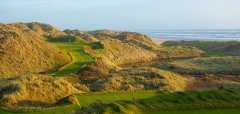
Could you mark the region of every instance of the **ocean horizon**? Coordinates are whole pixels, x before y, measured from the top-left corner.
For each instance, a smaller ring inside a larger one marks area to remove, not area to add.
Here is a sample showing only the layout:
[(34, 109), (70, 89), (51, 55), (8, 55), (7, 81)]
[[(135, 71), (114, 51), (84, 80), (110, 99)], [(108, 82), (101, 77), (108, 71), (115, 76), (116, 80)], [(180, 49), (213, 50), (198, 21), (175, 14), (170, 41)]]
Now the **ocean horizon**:
[(195, 30), (188, 29), (190, 30), (143, 30), (135, 31), (141, 33), (148, 36), (152, 38), (156, 38), (170, 40), (240, 40), (240, 29), (193, 29)]

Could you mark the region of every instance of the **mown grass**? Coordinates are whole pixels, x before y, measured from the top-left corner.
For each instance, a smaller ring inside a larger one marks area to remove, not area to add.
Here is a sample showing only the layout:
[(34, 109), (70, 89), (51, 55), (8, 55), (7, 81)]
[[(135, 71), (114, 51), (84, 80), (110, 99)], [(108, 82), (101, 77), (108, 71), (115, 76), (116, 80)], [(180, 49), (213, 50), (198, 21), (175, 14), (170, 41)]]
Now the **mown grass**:
[(227, 54), (223, 52), (217, 52), (207, 51), (202, 55), (205, 56), (212, 57), (210, 56), (217, 57), (222, 57), (227, 56)]
[(66, 44), (68, 45), (64, 44), (57, 44), (58, 47), (67, 51), (68, 51), (72, 59), (72, 61), (66, 65), (60, 68), (59, 71), (51, 75), (56, 76), (66, 76), (72, 73), (75, 73), (79, 71), (84, 65), (93, 61), (92, 57), (91, 57), (87, 54), (84, 52), (84, 45), (80, 45)]
[[(194, 91), (190, 91), (171, 93), (165, 93), (149, 98), (134, 100), (119, 101), (107, 104), (97, 105), (94, 107), (88, 109), (93, 109), (94, 108), (93, 112), (99, 112), (99, 111), (107, 113), (144, 113), (148, 114), (152, 112), (155, 113), (159, 112), (159, 113), (165, 110), (169, 110), (169, 112), (173, 111), (174, 112), (173, 110), (183, 110), (182, 114), (183, 112), (184, 114), (184, 110), (208, 109), (217, 109), (222, 110), (226, 108), (239, 108), (240, 106), (240, 88), (231, 88), (227, 89), (216, 89), (210, 90)], [(210, 113), (213, 112), (209, 110), (205, 110), (206, 112)], [(233, 110), (233, 112), (239, 112), (240, 110)], [(87, 112), (85, 108), (82, 112)], [(88, 112), (91, 112), (91, 110), (89, 111)]]
[(77, 95), (77, 97), (80, 103), (81, 107), (87, 106), (99, 100), (103, 102), (108, 103), (119, 100), (127, 100), (138, 99), (152, 97), (160, 94), (159, 92), (155, 91), (150, 91), (146, 92), (134, 92), (118, 93), (101, 93), (87, 94)]
[(93, 58), (86, 53), (84, 51), (84, 47), (89, 45), (86, 41), (78, 39), (79, 40), (73, 39), (71, 39), (71, 36), (70, 38), (50, 39), (48, 41), (55, 44), (58, 47), (63, 50), (67, 51), (71, 57), (72, 61), (66, 65), (65, 65), (59, 69), (57, 69), (59, 70), (51, 75), (56, 77), (60, 76), (66, 76), (72, 74), (70, 73), (75, 73), (79, 71), (83, 66), (93, 61)]

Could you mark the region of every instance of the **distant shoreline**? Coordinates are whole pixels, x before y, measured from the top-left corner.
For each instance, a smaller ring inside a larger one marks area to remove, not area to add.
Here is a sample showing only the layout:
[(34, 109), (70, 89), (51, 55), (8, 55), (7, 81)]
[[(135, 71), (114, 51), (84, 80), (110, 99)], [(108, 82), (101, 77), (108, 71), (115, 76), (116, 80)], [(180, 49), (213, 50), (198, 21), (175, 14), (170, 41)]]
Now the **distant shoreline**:
[[(166, 41), (176, 41), (179, 39), (170, 39), (158, 38), (154, 37), (156, 38), (151, 38), (155, 43), (160, 44), (161, 44)], [(239, 41), (240, 43), (240, 38), (239, 40), (235, 39), (229, 39), (231, 40), (226, 39), (222, 40), (224, 39), (219, 39), (221, 40), (217, 39), (219, 40), (215, 39), (216, 40), (210, 39), (200, 39), (198, 40), (205, 41), (221, 41), (219, 42), (223, 41), (221, 42), (230, 41)], [(199, 39), (180, 39), (178, 40), (192, 41), (196, 41)]]
[(168, 39), (156, 38), (151, 38), (155, 43), (160, 44), (161, 44), (166, 41), (175, 40), (173, 39)]

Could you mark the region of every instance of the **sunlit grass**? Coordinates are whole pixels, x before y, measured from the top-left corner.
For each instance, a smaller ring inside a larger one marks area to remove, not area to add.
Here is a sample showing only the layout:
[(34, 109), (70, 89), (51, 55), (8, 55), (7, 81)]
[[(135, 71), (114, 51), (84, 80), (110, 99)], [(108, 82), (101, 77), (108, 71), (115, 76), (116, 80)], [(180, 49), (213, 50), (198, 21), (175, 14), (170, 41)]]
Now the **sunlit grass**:
[(86, 45), (78, 45), (70, 44), (60, 45), (58, 44), (57, 46), (62, 49), (66, 50), (68, 52), (72, 59), (72, 61), (66, 65), (60, 68), (58, 72), (54, 73), (53, 76), (66, 76), (72, 73), (75, 73), (81, 69), (84, 65), (93, 61), (92, 57), (91, 57), (86, 53), (84, 51), (84, 46)]
[(93, 58), (86, 53), (85, 54), (84, 48), (85, 46), (89, 46), (89, 43), (81, 39), (75, 39), (70, 36), (66, 36), (66, 37), (56, 39), (50, 38), (46, 41), (53, 43), (54, 44), (61, 49), (67, 51), (69, 55), (71, 58), (71, 62), (65, 65), (58, 69), (59, 70), (51, 75), (55, 77), (62, 76), (66, 76), (72, 74), (70, 73), (75, 73), (77, 72), (85, 65), (92, 62), (93, 60)]
[[(139, 99), (152, 97), (157, 95), (160, 94), (159, 92), (155, 91), (148, 91), (144, 92), (134, 92), (116, 93), (90, 93), (86, 94), (76, 95), (80, 103), (80, 107), (75, 106), (77, 105), (72, 105), (60, 107), (57, 107), (49, 109), (44, 109), (40, 111), (38, 111), (23, 113), (24, 114), (66, 114), (73, 113), (80, 109), (82, 107), (87, 106), (99, 100), (100, 100), (105, 103), (110, 103), (119, 100), (126, 100)], [(1, 113), (8, 114), (12, 114), (13, 112), (6, 110), (1, 109), (0, 112)]]

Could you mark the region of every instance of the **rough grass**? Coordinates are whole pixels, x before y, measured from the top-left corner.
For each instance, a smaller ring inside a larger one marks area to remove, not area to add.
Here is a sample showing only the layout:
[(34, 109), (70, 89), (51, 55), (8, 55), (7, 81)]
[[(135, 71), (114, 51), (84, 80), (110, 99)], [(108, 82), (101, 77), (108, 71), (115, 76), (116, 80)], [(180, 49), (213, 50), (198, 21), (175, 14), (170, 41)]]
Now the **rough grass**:
[(86, 32), (77, 30), (72, 30), (66, 29), (68, 30), (64, 30), (65, 33), (69, 35), (74, 36), (80, 39), (83, 39), (88, 42), (94, 42), (98, 41), (96, 38)]
[(193, 47), (179, 46), (162, 46), (158, 47), (157, 53), (159, 58), (161, 59), (182, 58), (187, 58), (201, 56), (204, 52), (201, 50)]
[(165, 46), (182, 46), (195, 47), (204, 51), (205, 52), (204, 56), (216, 56), (233, 55), (238, 55), (240, 54), (239, 51), (235, 51), (237, 50), (232, 47), (238, 48), (236, 49), (239, 50), (239, 48), (240, 42), (238, 41), (167, 41), (163, 43), (160, 45)]
[(190, 74), (194, 75), (199, 74), (236, 74), (240, 74), (240, 66), (239, 68), (240, 62), (240, 57), (238, 56), (230, 56), (226, 57), (206, 57), (189, 59), (185, 60), (177, 61), (170, 62), (166, 64), (159, 64), (155, 66), (159, 68), (167, 69), (181, 73), (186, 74)]
[(42, 41), (43, 37), (40, 37), (39, 35), (32, 31), (28, 31), (22, 30), (13, 26), (2, 24), (0, 24), (0, 74), (0, 78), (12, 77), (13, 76), (21, 74), (36, 73), (47, 73), (55, 71), (57, 69), (70, 61), (70, 59), (68, 55), (60, 50), (55, 46), (49, 43)]
[[(39, 111), (30, 112), (24, 113), (27, 114), (62, 114), (73, 113), (77, 111), (81, 107), (87, 107), (91, 104), (95, 102), (101, 101), (102, 102), (106, 103), (110, 103), (114, 101), (121, 100), (130, 100), (134, 99), (147, 98), (155, 96), (161, 94), (161, 92), (153, 91), (147, 91), (143, 92), (134, 92), (116, 93), (92, 93), (76, 95), (80, 103), (80, 107), (75, 106), (77, 105), (72, 105), (60, 107), (57, 107), (48, 109), (44, 109)], [(0, 112), (2, 112), (8, 114), (12, 114), (13, 112), (6, 110), (1, 109)]]
[(83, 93), (71, 85), (72, 84), (68, 82), (63, 79), (59, 78), (54, 78), (50, 76), (42, 75), (25, 75), (27, 76), (22, 76), (6, 79), (0, 81), (0, 103), (1, 105), (10, 109), (21, 110), (26, 108), (27, 109), (33, 107), (33, 108), (42, 107), (49, 107), (53, 106), (56, 102), (64, 98), (73, 94), (78, 94)]
[(108, 38), (104, 37), (101, 41), (104, 46), (103, 52), (99, 54), (102, 59), (103, 59), (106, 64), (111, 65), (111, 64), (118, 65), (133, 63), (138, 62), (146, 61), (150, 61), (156, 57), (156, 54), (153, 52), (145, 49), (141, 47), (131, 43), (125, 43), (119, 40), (115, 39)]
[(94, 91), (111, 91), (109, 92), (116, 91), (132, 91), (151, 90), (158, 90), (177, 91), (181, 91), (185, 90), (188, 84), (189, 83), (190, 83), (194, 80), (193, 78), (183, 77), (177, 74), (163, 70), (151, 68), (149, 67), (143, 67), (141, 68), (129, 68), (124, 69), (114, 72), (112, 70), (111, 76), (102, 79), (96, 80), (97, 81), (91, 83), (91, 89)]
[(11, 25), (26, 31), (30, 30), (35, 32), (37, 34), (44, 37), (50, 37), (57, 38), (65, 35), (65, 33), (58, 29), (48, 24), (35, 22), (28, 23), (24, 23), (18, 22), (20, 23), (13, 23), (8, 25)]
[[(145, 112), (151, 113), (151, 111), (156, 112), (160, 112), (164, 110), (171, 110), (194, 109), (225, 108), (239, 108), (240, 106), (240, 88), (232, 88), (228, 89), (221, 89), (223, 90), (216, 89), (212, 90), (194, 91), (178, 92), (170, 94), (171, 93), (164, 93), (154, 97), (143, 99), (131, 100), (112, 102), (114, 103), (104, 104), (92, 105), (92, 108), (91, 107), (83, 109), (78, 112), (87, 112), (94, 113), (92, 112), (111, 113), (147, 113)], [(87, 110), (89, 109), (93, 109), (93, 108), (96, 110)]]
[(135, 32), (124, 32), (122, 33), (115, 37), (115, 38), (120, 40), (125, 43), (132, 43), (136, 45), (145, 49), (149, 50), (157, 48), (158, 45), (154, 42), (151, 40), (153, 39), (151, 39), (145, 35), (143, 35), (139, 33)]

